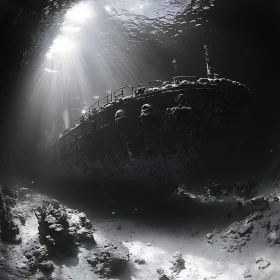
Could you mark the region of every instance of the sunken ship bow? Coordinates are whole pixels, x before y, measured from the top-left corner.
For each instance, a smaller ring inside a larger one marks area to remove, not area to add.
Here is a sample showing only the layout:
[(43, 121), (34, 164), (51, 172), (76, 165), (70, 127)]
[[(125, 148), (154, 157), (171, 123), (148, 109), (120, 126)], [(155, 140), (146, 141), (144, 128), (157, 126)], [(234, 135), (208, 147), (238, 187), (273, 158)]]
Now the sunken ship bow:
[[(174, 77), (172, 82), (152, 81), (136, 86), (127, 86), (112, 92), (91, 106), (86, 114), (81, 116), (70, 129), (64, 130), (42, 154), (44, 164), (40, 165), (42, 169), (42, 174), (53, 178), (85, 180), (89, 182), (101, 182), (103, 186), (115, 187), (117, 182), (118, 190), (121, 186), (138, 187), (141, 183), (141, 189), (170, 192), (180, 185), (191, 182), (192, 178), (203, 178), (203, 173), (207, 177), (207, 171), (219, 177), (224, 171), (221, 167), (230, 158), (228, 151), (235, 153), (236, 145), (240, 145), (235, 139), (241, 135), (242, 131), (247, 130), (246, 123), (250, 92), (246, 86), (240, 83), (229, 79), (221, 78), (215, 72), (210, 60), (207, 46), (204, 45), (207, 77), (185, 76)], [(217, 159), (217, 154), (222, 154), (221, 160)], [(209, 158), (209, 152), (215, 155)], [(129, 94), (124, 93), (129, 88)], [(236, 142), (233, 146), (227, 144)]]
[[(218, 131), (222, 131), (226, 127), (234, 126), (234, 123), (240, 121), (238, 117), (247, 103), (250, 91), (242, 84), (229, 79), (213, 77), (204, 78), (181, 76), (174, 78), (172, 82), (162, 82), (158, 81), (148, 82), (148, 86), (141, 85), (136, 88), (131, 87), (131, 95), (124, 96), (123, 88), (105, 97), (105, 105), (101, 106), (99, 101), (89, 108), (88, 112), (80, 117), (72, 128), (66, 130), (46, 149), (45, 158), (48, 167), (44, 168), (45, 173), (52, 171), (52, 176), (62, 177), (64, 176), (95, 181), (128, 181), (141, 182), (149, 187), (170, 189), (187, 180), (189, 168), (195, 164), (201, 148), (207, 144), (207, 138), (216, 134), (218, 138), (213, 142), (223, 141), (219, 135)], [(154, 83), (161, 84), (153, 87)], [(210, 145), (207, 149), (213, 149)]]

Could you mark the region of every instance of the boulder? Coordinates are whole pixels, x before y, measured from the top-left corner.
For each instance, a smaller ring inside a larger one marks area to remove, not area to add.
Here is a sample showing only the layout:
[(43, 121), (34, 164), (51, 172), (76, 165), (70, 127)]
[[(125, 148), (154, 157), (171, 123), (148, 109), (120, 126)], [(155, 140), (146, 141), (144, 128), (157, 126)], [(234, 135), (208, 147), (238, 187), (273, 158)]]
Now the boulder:
[(19, 232), (19, 228), (18, 225), (14, 223), (14, 218), (11, 212), (11, 208), (14, 207), (15, 203), (14, 195), (12, 191), (7, 189), (5, 185), (0, 187), (0, 220), (1, 230), (0, 235), (1, 233), (1, 239), (7, 242), (9, 242), (17, 244), (21, 243), (22, 239), (18, 236)]
[(47, 262), (42, 262), (38, 264), (38, 268), (43, 272), (47, 273), (51, 273), (54, 269), (54, 266), (52, 262), (50, 261), (45, 261)]
[(172, 264), (172, 267), (170, 268), (172, 271), (172, 273), (178, 275), (184, 268), (185, 270), (185, 261), (182, 257), (182, 253), (181, 253), (177, 251), (173, 256), (173, 260), (169, 262), (173, 263)]
[(159, 268), (157, 271), (157, 272), (159, 275), (157, 279), (158, 280), (173, 280), (174, 278), (172, 276), (168, 275), (167, 274), (162, 268)]
[(39, 228), (40, 241), (45, 244), (49, 252), (56, 253), (61, 252), (65, 253), (69, 253), (73, 252), (79, 242), (90, 242), (91, 244), (95, 244), (94, 235), (93, 237), (94, 228), (91, 221), (88, 219), (84, 213), (80, 213), (71, 209), (69, 209), (59, 204), (55, 199), (51, 201), (44, 201), (41, 207), (38, 207), (35, 212), (35, 214), (38, 220)]
[(259, 269), (264, 269), (271, 265), (270, 261), (266, 260), (265, 258), (259, 257), (257, 257), (255, 262), (257, 265)]
[(146, 263), (146, 261), (142, 258), (137, 258), (137, 260), (136, 258), (134, 262), (140, 265), (142, 265)]
[(93, 256), (87, 259), (88, 263), (92, 266), (95, 273), (101, 278), (116, 276), (123, 272), (126, 268), (128, 263), (129, 257), (129, 250), (120, 243), (119, 245), (113, 244), (109, 244), (102, 247), (96, 247)]

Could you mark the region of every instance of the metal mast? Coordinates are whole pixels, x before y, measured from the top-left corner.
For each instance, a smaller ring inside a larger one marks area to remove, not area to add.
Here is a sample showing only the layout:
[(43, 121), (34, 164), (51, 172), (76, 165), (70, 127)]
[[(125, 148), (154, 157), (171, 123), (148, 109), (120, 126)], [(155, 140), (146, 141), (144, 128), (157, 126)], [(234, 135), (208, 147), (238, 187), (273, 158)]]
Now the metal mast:
[(209, 79), (213, 79), (218, 77), (218, 74), (216, 74), (214, 69), (211, 63), (210, 56), (209, 58), (209, 53), (207, 45), (204, 45), (205, 55), (206, 66), (207, 72), (207, 76)]

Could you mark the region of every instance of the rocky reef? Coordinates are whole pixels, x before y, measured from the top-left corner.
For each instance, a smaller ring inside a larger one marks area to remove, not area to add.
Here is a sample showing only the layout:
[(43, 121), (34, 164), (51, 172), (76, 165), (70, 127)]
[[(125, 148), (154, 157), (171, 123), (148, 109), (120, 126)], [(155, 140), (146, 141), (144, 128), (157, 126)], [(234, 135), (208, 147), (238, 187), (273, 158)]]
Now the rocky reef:
[(169, 277), (164, 270), (160, 268), (160, 269), (157, 270), (157, 272), (159, 275), (157, 279), (158, 280), (173, 280), (173, 277), (169, 275)]
[(121, 273), (127, 268), (128, 264), (129, 257), (129, 253), (128, 249), (121, 244), (114, 244), (110, 243), (102, 247), (96, 247), (94, 251), (93, 257), (88, 258), (88, 263), (92, 266), (94, 271), (99, 277), (103, 278), (107, 278), (115, 276)]
[(184, 268), (185, 270), (185, 261), (182, 256), (182, 253), (181, 253), (177, 251), (173, 256), (173, 260), (169, 262), (173, 265), (172, 266), (170, 269), (172, 270), (172, 274), (178, 275)]
[(34, 273), (38, 269), (45, 273), (50, 273), (54, 270), (54, 266), (53, 262), (49, 260), (49, 254), (48, 254), (46, 246), (38, 243), (33, 243), (28, 247), (24, 253), (24, 255), (28, 260), (28, 264), (30, 271)]
[[(125, 219), (117, 217), (118, 210), (109, 213), (110, 219), (101, 222), (97, 220), (91, 221), (85, 213), (67, 207), (54, 200), (30, 191), (26, 188), (13, 192), (5, 187), (1, 188), (1, 200), (9, 210), (11, 225), (16, 225), (18, 231), (10, 230), (22, 239), (21, 243), (8, 242), (2, 238), (0, 244), (0, 274), (4, 279), (21, 280), (25, 279), (32, 280), (36, 279), (47, 280), (74, 279), (78, 280), (100, 278), (128, 279), (134, 274), (136, 279), (180, 280), (189, 279), (216, 279), (219, 275), (223, 275), (229, 279), (238, 279), (237, 275), (246, 278), (264, 277), (276, 269), (277, 259), (273, 259), (267, 252), (271, 252), (277, 249), (280, 243), (279, 230), (279, 214), (280, 206), (277, 194), (272, 193), (250, 197), (243, 197), (236, 195), (234, 191), (220, 192), (226, 186), (219, 181), (212, 180), (207, 186), (206, 190), (203, 194), (195, 195), (180, 189), (169, 200), (167, 209), (177, 216), (168, 218), (162, 213), (164, 219), (159, 228), (154, 228), (155, 220), (151, 219), (153, 226), (147, 226), (142, 218), (135, 224), (135, 220), (128, 223)], [(237, 269), (230, 268), (231, 263), (237, 259), (244, 263)], [(258, 250), (258, 256), (248, 254), (257, 246), (262, 246), (266, 250)], [(142, 206), (138, 205), (134, 212), (136, 220), (143, 211)], [(183, 211), (182, 207), (176, 208), (179, 204), (188, 211), (183, 213), (177, 211)], [(183, 214), (184, 220), (179, 219), (179, 214)], [(212, 213), (211, 207), (219, 209)], [(184, 198), (180, 201), (177, 197)], [(8, 205), (14, 205), (10, 209)]]
[(97, 244), (94, 237), (95, 228), (92, 223), (83, 212), (71, 209), (61, 205), (57, 200), (43, 201), (42, 205), (34, 211), (38, 221), (39, 240), (42, 245), (37, 246), (26, 252), (25, 255), (29, 260), (29, 264), (31, 268), (38, 269), (45, 272), (52, 272), (54, 269), (54, 264), (48, 259), (59, 256), (76, 256), (78, 249), (81, 245), (85, 245), (93, 250), (88, 256), (87, 261), (93, 269), (94, 273), (103, 278), (117, 275), (125, 270), (128, 262), (129, 256), (128, 249), (121, 244), (117, 244), (109, 242), (102, 246)]
[(171, 268), (170, 266), (168, 271), (167, 271), (161, 268), (157, 269), (158, 277), (157, 279), (160, 280), (173, 280), (177, 278), (183, 269), (185, 269), (185, 260), (184, 260), (181, 252), (177, 251), (173, 256), (171, 261), (169, 262), (172, 264)]
[(50, 201), (43, 201), (42, 207), (38, 207), (35, 212), (36, 218), (37, 216), (39, 226), (38, 228), (40, 237), (40, 241), (47, 246), (49, 252), (54, 253), (71, 253), (76, 247), (80, 242), (89, 242), (92, 244), (96, 244), (93, 236), (94, 228), (91, 222), (84, 213), (80, 213), (77, 211), (69, 209), (59, 204), (59, 202), (55, 200)]
[(1, 238), (3, 241), (15, 243), (20, 243), (22, 239), (18, 236), (19, 232), (19, 228), (18, 225), (14, 222), (14, 218), (12, 213), (11, 210), (15, 205), (15, 200), (16, 196), (14, 192), (5, 186), (7, 185), (3, 185), (1, 186), (0, 187), (0, 218), (1, 234)]
[(236, 251), (241, 252), (249, 241), (261, 232), (266, 231), (262, 234), (267, 241), (270, 246), (274, 246), (276, 244), (280, 244), (279, 227), (278, 210), (271, 208), (271, 205), (278, 205), (278, 201), (279, 200), (275, 199), (276, 195), (271, 194), (267, 196), (261, 196), (244, 201), (240, 200), (238, 201), (240, 206), (247, 212), (252, 212), (247, 217), (240, 221), (236, 221), (231, 224), (223, 230), (215, 230), (207, 234), (206, 237), (208, 243), (213, 244), (217, 242), (218, 238), (222, 239), (223, 243), (222, 249), (226, 249), (228, 252), (232, 253)]

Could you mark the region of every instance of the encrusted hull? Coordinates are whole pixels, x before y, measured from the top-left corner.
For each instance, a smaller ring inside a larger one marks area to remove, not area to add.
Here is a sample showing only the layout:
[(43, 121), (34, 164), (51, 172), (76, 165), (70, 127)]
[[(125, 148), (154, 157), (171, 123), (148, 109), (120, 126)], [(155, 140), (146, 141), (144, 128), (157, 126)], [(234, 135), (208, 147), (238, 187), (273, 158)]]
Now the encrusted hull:
[[(213, 149), (219, 146), (218, 141), (222, 140), (223, 129), (234, 125), (238, 121), (241, 109), (248, 99), (248, 89), (239, 83), (226, 80), (226, 85), (204, 84), (181, 85), (165, 91), (150, 93), (119, 100), (102, 109), (87, 122), (85, 121), (62, 136), (53, 146), (48, 148), (44, 161), (48, 165), (42, 171), (60, 177), (68, 177), (79, 178), (91, 181), (102, 181), (105, 186), (108, 181), (129, 182), (142, 182), (143, 187), (167, 190), (186, 182), (189, 175), (189, 169), (195, 162), (202, 148)], [(209, 143), (209, 138), (213, 139), (213, 133), (217, 135), (217, 141)], [(78, 133), (71, 139), (70, 134), (74, 131)], [(126, 114), (117, 111), (125, 110)], [(92, 118), (94, 122), (94, 130), (92, 126)], [(174, 97), (177, 101), (174, 104)]]
[(145, 138), (133, 141), (134, 147), (128, 147), (130, 142), (119, 143), (113, 146), (103, 147), (98, 148), (105, 148), (104, 158), (99, 159), (89, 153), (84, 152), (70, 156), (66, 159), (60, 159), (58, 164), (61, 168), (69, 173), (75, 174), (78, 176), (85, 176), (105, 181), (108, 180), (115, 180), (151, 182), (155, 187), (159, 184), (163, 186), (165, 184), (178, 183), (181, 179), (183, 182), (183, 176), (187, 168), (190, 157), (187, 153), (190, 143), (189, 134), (179, 134), (169, 138), (161, 138), (159, 134), (151, 138)]

